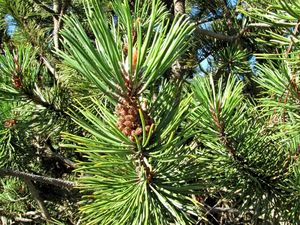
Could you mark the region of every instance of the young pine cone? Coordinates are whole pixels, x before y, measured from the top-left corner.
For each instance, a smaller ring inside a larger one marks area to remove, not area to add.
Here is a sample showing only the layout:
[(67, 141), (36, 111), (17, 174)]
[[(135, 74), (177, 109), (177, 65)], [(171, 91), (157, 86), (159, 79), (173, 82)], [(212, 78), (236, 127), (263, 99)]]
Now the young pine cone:
[[(142, 124), (140, 120), (138, 109), (134, 101), (123, 99), (120, 99), (118, 104), (116, 107), (116, 113), (118, 116), (117, 126), (120, 131), (125, 135), (132, 141), (134, 142), (136, 137), (134, 136), (139, 137), (143, 134)], [(143, 113), (145, 121), (145, 129), (147, 133), (150, 131), (151, 124), (153, 123), (151, 118), (149, 117), (145, 111), (143, 111)]]

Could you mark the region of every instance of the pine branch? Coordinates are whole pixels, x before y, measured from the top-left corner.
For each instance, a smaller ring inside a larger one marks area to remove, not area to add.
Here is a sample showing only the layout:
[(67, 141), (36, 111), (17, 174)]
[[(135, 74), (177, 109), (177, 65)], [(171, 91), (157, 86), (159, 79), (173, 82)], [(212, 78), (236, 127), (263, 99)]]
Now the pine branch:
[[(32, 36), (32, 34), (30, 30), (28, 30), (28, 28), (26, 24), (23, 19), (23, 18), (14, 17), (14, 19), (17, 21), (17, 25), (21, 27), (24, 32), (25, 35), (28, 41), (32, 46), (37, 47), (37, 49), (41, 49), (43, 50), (39, 50), (39, 55), (43, 62), (46, 67), (56, 80), (58, 80), (58, 79), (55, 68), (53, 67), (47, 58), (45, 58), (43, 48), (40, 46), (39, 45), (36, 40), (36, 37)], [(36, 0), (38, 1), (40, 0)]]
[[(233, 143), (230, 141), (225, 133), (225, 125), (224, 123), (220, 121), (219, 116), (211, 106), (210, 111), (211, 112), (216, 126), (217, 126), (220, 138), (221, 141), (228, 151), (231, 156), (235, 159), (239, 160), (240, 162), (240, 159), (238, 159), (236, 154), (236, 150), (233, 146)], [(218, 109), (219, 113), (221, 111), (221, 107), (219, 103), (218, 105)]]
[(215, 15), (217, 16), (205, 18), (201, 19), (196, 22), (196, 25), (198, 25), (209, 22), (215, 21), (219, 19), (223, 19), (223, 15)]
[(19, 217), (17, 217), (13, 219), (17, 222), (26, 223), (30, 223), (35, 222), (31, 219)]
[(44, 107), (49, 110), (61, 115), (62, 115), (68, 118), (69, 116), (65, 111), (56, 107), (55, 105), (45, 101), (40, 98), (39, 96), (35, 95), (29, 91), (25, 90), (24, 89), (24, 93), (28, 99), (36, 104)]
[(0, 176), (4, 177), (7, 176), (17, 177), (22, 179), (25, 180), (27, 179), (38, 182), (52, 185), (65, 188), (74, 188), (76, 185), (76, 183), (70, 181), (66, 181), (61, 179), (46, 177), (38, 175), (17, 171), (10, 169), (0, 168)]
[(206, 213), (240, 213), (240, 211), (238, 209), (232, 208), (215, 207), (211, 207), (208, 205), (205, 206), (208, 208), (208, 212)]
[(52, 75), (53, 75), (56, 80), (58, 80), (58, 79), (55, 69), (45, 57), (41, 55), (41, 60), (42, 58), (43, 63), (47, 68)]
[[(287, 57), (290, 52), (292, 48), (293, 44), (293, 37), (291, 37), (291, 40), (288, 47), (286, 51), (286, 55)], [(300, 23), (298, 20), (298, 22), (295, 26), (293, 30), (292, 36), (296, 36), (297, 33), (299, 28)]]
[[(225, 121), (221, 121), (219, 116), (222, 109), (220, 103), (217, 105), (218, 109), (218, 114), (211, 106), (210, 111), (213, 117), (214, 122), (217, 128), (217, 130), (219, 134), (219, 138), (221, 142), (228, 152), (229, 154), (240, 167), (243, 171), (247, 173), (261, 181), (264, 184), (269, 187), (274, 187), (272, 186), (277, 179), (281, 178), (283, 174), (280, 174), (278, 171), (273, 174), (267, 175), (260, 174), (256, 169), (249, 166), (249, 162), (243, 157), (240, 155), (238, 155), (237, 150), (235, 146), (234, 140), (233, 140), (225, 133), (226, 127)], [(272, 180), (272, 182), (269, 181)]]
[[(174, 0), (174, 15), (178, 15), (186, 13), (185, 12), (185, 0)], [(179, 79), (182, 72), (182, 65), (180, 63), (179, 59), (173, 63), (171, 68), (173, 76), (177, 79)]]
[(195, 34), (201, 36), (207, 36), (216, 39), (224, 41), (230, 42), (234, 41), (238, 39), (242, 36), (245, 31), (245, 29), (242, 29), (238, 34), (231, 36), (226, 35), (219, 33), (214, 32), (206, 29), (204, 29), (197, 27), (195, 31)]
[(67, 7), (67, 3), (62, 0), (53, 0), (53, 9), (55, 13), (55, 14), (53, 17), (53, 24), (54, 22), (53, 31), (53, 36), (54, 46), (56, 50), (59, 50), (59, 33), (61, 26), (62, 18), (64, 14), (65, 8)]

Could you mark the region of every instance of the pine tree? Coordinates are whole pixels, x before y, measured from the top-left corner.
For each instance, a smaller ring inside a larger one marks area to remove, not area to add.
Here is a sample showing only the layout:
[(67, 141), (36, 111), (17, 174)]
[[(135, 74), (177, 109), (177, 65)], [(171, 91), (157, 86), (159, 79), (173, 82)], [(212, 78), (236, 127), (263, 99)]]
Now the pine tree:
[[(62, 69), (58, 68), (59, 58), (53, 53), (60, 48), (58, 44), (59, 35), (58, 31), (62, 23), (62, 17), (68, 11), (77, 10), (79, 3), (74, 2), (71, 7), (70, 2), (64, 1), (43, 2), (39, 1), (12, 1), (0, 0), (0, 7), (2, 39), (0, 61), (0, 78), (1, 88), (0, 92), (1, 122), (0, 132), (1, 136), (0, 165), (2, 178), (0, 187), (2, 194), (0, 198), (0, 211), (2, 223), (23, 222), (29, 222), (41, 224), (52, 217), (63, 220), (76, 220), (76, 204), (78, 196), (77, 191), (70, 191), (57, 187), (64, 185), (63, 180), (55, 180), (54, 178), (68, 178), (72, 180), (70, 173), (74, 168), (75, 153), (67, 151), (59, 146), (61, 131), (72, 130), (76, 132), (76, 128), (68, 115), (67, 110), (72, 101), (72, 94), (61, 78)], [(13, 22), (16, 26), (15, 30), (8, 32)], [(54, 180), (42, 179), (52, 176)], [(50, 186), (51, 181), (57, 186)]]
[[(300, 220), (298, 196), (300, 192), (299, 149), (299, 115), (298, 32), (300, 9), (300, 1), (230, 1), (134, 0), (99, 1), (95, 0), (74, 1), (62, 0), (44, 1), (0, 0), (0, 33), (1, 37), (0, 74), (0, 141), (0, 215), (2, 224), (22, 223), (39, 224), (236, 224), (297, 224)], [(6, 31), (8, 14), (13, 20), (17, 28), (11, 36)]]

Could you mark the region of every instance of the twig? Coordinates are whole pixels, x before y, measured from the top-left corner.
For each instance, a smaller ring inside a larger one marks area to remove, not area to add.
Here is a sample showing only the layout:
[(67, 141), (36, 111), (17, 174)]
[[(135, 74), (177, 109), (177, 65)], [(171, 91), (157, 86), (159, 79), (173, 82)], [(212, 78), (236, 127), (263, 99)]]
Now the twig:
[(219, 16), (211, 17), (201, 19), (196, 22), (196, 25), (198, 25), (209, 22), (214, 21), (219, 19), (223, 19), (223, 15)]
[[(286, 55), (287, 57), (290, 52), (292, 48), (293, 44), (293, 37), (291, 37), (291, 40), (288, 47), (286, 51)], [(296, 34), (297, 34), (300, 23), (299, 21), (295, 26), (293, 31), (292, 36), (296, 36)]]
[(61, 115), (67, 118), (70, 116), (63, 110), (58, 108), (52, 103), (47, 102), (45, 101), (39, 96), (30, 92), (29, 90), (23, 90), (23, 92), (28, 100), (31, 101), (37, 105), (43, 106), (44, 107), (49, 110)]
[(43, 63), (54, 77), (55, 77), (56, 80), (58, 80), (58, 79), (55, 69), (44, 56), (41, 55), (41, 60), (42, 58)]
[(62, 0), (53, 0), (53, 9), (55, 13), (55, 14), (53, 17), (53, 21), (54, 25), (53, 30), (53, 39), (55, 50), (59, 50), (59, 32), (61, 25), (62, 17), (64, 13), (64, 7), (65, 9), (66, 5), (62, 3)]
[(38, 0), (33, 0), (34, 4), (35, 3), (48, 12), (52, 14), (55, 14), (55, 11), (54, 11), (46, 5)]
[(69, 188), (74, 188), (76, 185), (76, 183), (70, 181), (66, 181), (61, 179), (53, 178), (37, 175), (9, 169), (0, 168), (0, 176), (4, 177), (5, 176), (11, 176), (20, 178), (25, 180), (26, 179), (47, 184), (49, 184), (60, 187)]
[(34, 221), (31, 219), (19, 217), (17, 217), (13, 219), (17, 222), (30, 223)]
[(231, 36), (226, 35), (219, 33), (214, 32), (206, 29), (204, 29), (197, 27), (194, 34), (202, 36), (207, 36), (220, 40), (227, 41), (229, 42), (234, 41), (240, 38), (243, 34), (245, 30), (246, 29), (242, 29), (238, 34)]
[[(175, 0), (173, 1), (174, 5), (174, 15), (181, 15), (185, 13), (185, 0)], [(173, 64), (171, 70), (172, 68), (172, 75), (173, 75), (175, 79), (180, 79), (182, 71), (182, 65), (180, 63), (180, 59), (177, 59)]]
[(226, 12), (228, 12), (230, 10), (227, 4), (227, 2), (228, 1), (224, 0), (223, 1), (225, 8)]
[(239, 210), (234, 208), (227, 208), (217, 207), (213, 207), (207, 206), (208, 208), (208, 213), (221, 213), (219, 212), (223, 213), (221, 212), (228, 213), (239, 213)]
[(40, 208), (43, 216), (46, 220), (50, 220), (51, 218), (51, 217), (46, 207), (37, 190), (33, 184), (30, 179), (24, 179), (25, 183), (26, 183), (33, 198), (36, 201)]

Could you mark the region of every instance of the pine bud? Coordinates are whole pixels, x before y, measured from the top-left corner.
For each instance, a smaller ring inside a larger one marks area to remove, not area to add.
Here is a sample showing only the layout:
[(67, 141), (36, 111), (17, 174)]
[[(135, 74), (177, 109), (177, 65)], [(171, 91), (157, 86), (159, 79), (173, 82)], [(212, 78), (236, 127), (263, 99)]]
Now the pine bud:
[(15, 87), (15, 88), (20, 89), (18, 88), (22, 88), (22, 84), (21, 79), (19, 76), (15, 75), (13, 77), (13, 83)]
[(137, 59), (138, 55), (137, 49), (135, 47), (133, 48), (132, 57), (132, 73), (134, 73), (136, 68)]
[(5, 128), (9, 128), (15, 125), (16, 124), (16, 120), (14, 119), (9, 119), (4, 122), (4, 126)]
[(135, 134), (138, 136), (142, 134), (142, 129), (143, 128), (139, 127), (135, 130)]

